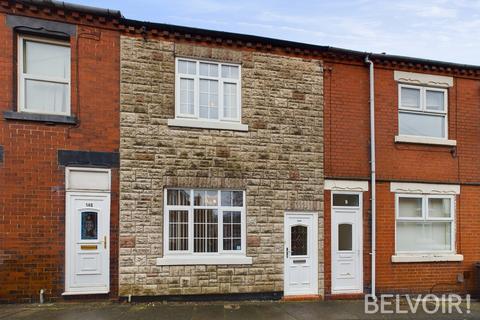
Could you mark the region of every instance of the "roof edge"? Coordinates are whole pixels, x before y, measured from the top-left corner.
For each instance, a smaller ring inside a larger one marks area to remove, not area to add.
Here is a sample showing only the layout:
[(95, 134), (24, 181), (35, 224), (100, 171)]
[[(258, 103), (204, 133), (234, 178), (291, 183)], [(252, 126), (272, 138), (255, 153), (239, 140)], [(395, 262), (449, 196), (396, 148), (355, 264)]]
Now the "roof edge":
[(129, 19), (123, 17), (121, 11), (77, 4), (55, 0), (9, 0), (10, 5), (15, 3), (77, 12), (100, 17), (115, 19), (122, 25), (128, 28), (139, 29), (141, 33), (147, 32), (153, 30), (166, 31), (175, 34), (177, 33), (192, 36), (202, 36), (213, 39), (215, 41), (218, 39), (245, 42), (245, 43), (260, 44), (270, 47), (277, 47), (286, 49), (295, 52), (299, 50), (316, 54), (319, 53), (327, 53), (339, 56), (354, 58), (363, 60), (367, 56), (379, 61), (387, 61), (418, 65), (419, 64), (444, 68), (461, 69), (475, 71), (478, 76), (480, 69), (480, 65), (474, 65), (457, 63), (445, 61), (379, 53), (372, 53), (329, 46), (325, 46), (293, 41), (247, 34), (229, 32), (185, 26)]
[(18, 0), (14, 2), (26, 5), (32, 5), (51, 8), (63, 10), (74, 11), (92, 15), (113, 18), (118, 19), (123, 18), (120, 10), (115, 10), (77, 4), (62, 1), (52, 0)]
[(439, 60), (412, 57), (399, 55), (382, 54), (374, 53), (370, 53), (369, 56), (375, 59), (383, 60), (400, 61), (417, 64), (422, 64), (433, 65), (446, 68), (453, 68), (475, 70), (480, 70), (480, 65), (463, 64), (459, 63), (452, 62)]
[(318, 51), (324, 53), (329, 52), (333, 54), (346, 55), (352, 56), (363, 60), (367, 56), (377, 60), (386, 61), (396, 61), (411, 64), (418, 64), (429, 65), (443, 68), (464, 69), (480, 71), (480, 65), (463, 64), (445, 61), (420, 58), (405, 56), (380, 53), (374, 53), (341, 48), (337, 47), (317, 45), (313, 44), (260, 36), (207, 29), (169, 24), (121, 18), (120, 23), (127, 27), (139, 28), (146, 32), (155, 29), (162, 31), (167, 31), (173, 33), (189, 34), (193, 36), (198, 35), (214, 38), (230, 39), (236, 41), (250, 42), (286, 48), (297, 49), (312, 51)]

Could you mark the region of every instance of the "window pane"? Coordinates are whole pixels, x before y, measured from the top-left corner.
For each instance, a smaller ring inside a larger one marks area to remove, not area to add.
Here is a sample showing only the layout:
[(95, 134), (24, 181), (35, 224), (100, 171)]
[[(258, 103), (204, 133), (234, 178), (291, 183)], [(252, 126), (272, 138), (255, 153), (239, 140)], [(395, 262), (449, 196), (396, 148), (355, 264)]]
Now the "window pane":
[(308, 228), (305, 226), (295, 226), (291, 227), (291, 256), (307, 255), (308, 232)]
[(194, 209), (194, 252), (218, 252), (218, 215), (217, 210), (211, 209)]
[(422, 114), (416, 114), (412, 113), (400, 112), (399, 115), (399, 133), (404, 135), (423, 136), (442, 138), (446, 137), (445, 136), (445, 116), (438, 116)]
[(218, 204), (218, 192), (215, 190), (195, 190), (194, 193), (194, 205), (197, 206), (217, 206)]
[(444, 92), (436, 91), (426, 90), (426, 108), (429, 110), (434, 110), (443, 111), (444, 109)]
[(190, 191), (188, 190), (184, 190), (178, 189), (180, 190), (174, 189), (170, 189), (172, 190), (167, 190), (167, 205), (174, 205), (189, 206), (190, 204)]
[(81, 240), (97, 240), (98, 238), (98, 221), (97, 217), (98, 213), (96, 212), (87, 211), (81, 213)]
[(232, 222), (235, 223), (240, 224), (241, 222), (241, 212), (237, 211), (234, 211), (232, 214)]
[(359, 206), (359, 197), (358, 195), (346, 194), (333, 194), (333, 206)]
[(179, 60), (178, 63), (178, 72), (180, 73), (194, 75), (196, 74), (196, 62), (189, 61), (183, 60)]
[(338, 227), (338, 250), (341, 251), (352, 251), (353, 245), (353, 238), (352, 234), (353, 232), (352, 225), (350, 224), (339, 224)]
[(53, 113), (66, 113), (67, 107), (68, 85), (65, 84), (49, 82), (33, 80), (25, 80), (25, 109), (28, 111), (33, 111)]
[(189, 114), (193, 115), (194, 113), (194, 81), (193, 79), (189, 79), (181, 78), (180, 81), (180, 112), (183, 114)]
[(399, 203), (399, 217), (404, 218), (421, 218), (422, 216), (422, 198), (415, 198), (401, 197), (398, 199)]
[(434, 217), (447, 218), (451, 217), (451, 199), (449, 198), (428, 198), (429, 217)]
[(241, 239), (233, 239), (233, 247), (234, 249), (232, 250), (241, 250)]
[(188, 211), (184, 210), (170, 210), (169, 213), (169, 250), (173, 251), (177, 251), (188, 250)]
[(24, 40), (24, 73), (35, 75), (40, 75), (68, 79), (70, 75), (70, 47)]
[(418, 89), (402, 87), (401, 90), (401, 107), (416, 108), (420, 108), (420, 89)]
[(243, 205), (243, 191), (222, 191), (221, 194), (221, 205), (223, 206), (227, 206), (242, 207)]
[(451, 222), (411, 222), (397, 221), (397, 251), (421, 251), (425, 252), (444, 251), (448, 251), (452, 250), (451, 239)]
[[(236, 238), (240, 239), (241, 237), (241, 225), (239, 220), (238, 222), (234, 222), (232, 228), (232, 234), (234, 238)], [(239, 213), (238, 213), (236, 214), (241, 214)]]
[(232, 206), (237, 207), (243, 207), (243, 191), (232, 191)]
[(237, 211), (223, 211), (223, 250), (241, 250), (241, 212)]
[(197, 206), (204, 206), (205, 204), (205, 192), (207, 191), (201, 190), (195, 190), (194, 193), (194, 205)]
[(200, 104), (199, 117), (207, 119), (218, 119), (218, 81), (212, 80), (200, 79)]
[(224, 206), (231, 206), (232, 202), (232, 192), (230, 191), (222, 191), (221, 194), (221, 205)]
[(239, 77), (239, 67), (236, 66), (222, 65), (222, 76), (223, 78), (227, 78), (238, 79)]
[(217, 64), (205, 63), (200, 63), (200, 74), (201, 76), (205, 76), (218, 77), (218, 66)]
[(205, 201), (205, 205), (210, 206), (214, 206), (218, 205), (218, 192), (215, 190), (209, 190), (207, 191), (206, 192)]
[(237, 85), (234, 83), (224, 83), (224, 117), (229, 118), (237, 118)]

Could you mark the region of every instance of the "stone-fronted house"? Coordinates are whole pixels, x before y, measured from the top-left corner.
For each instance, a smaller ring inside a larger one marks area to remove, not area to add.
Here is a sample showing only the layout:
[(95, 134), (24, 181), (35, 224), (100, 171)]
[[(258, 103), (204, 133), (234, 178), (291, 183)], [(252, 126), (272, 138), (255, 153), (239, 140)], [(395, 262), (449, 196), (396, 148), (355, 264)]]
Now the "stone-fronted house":
[[(272, 297), (287, 294), (323, 295), (323, 61), (299, 55), (287, 55), (283, 49), (278, 50), (259, 48), (245, 42), (228, 45), (228, 36), (208, 41), (190, 39), (185, 31), (178, 37), (152, 24), (143, 35), (125, 32), (121, 38), (121, 162), (120, 295), (265, 294)], [(284, 241), (291, 241), (292, 247), (284, 248)]]

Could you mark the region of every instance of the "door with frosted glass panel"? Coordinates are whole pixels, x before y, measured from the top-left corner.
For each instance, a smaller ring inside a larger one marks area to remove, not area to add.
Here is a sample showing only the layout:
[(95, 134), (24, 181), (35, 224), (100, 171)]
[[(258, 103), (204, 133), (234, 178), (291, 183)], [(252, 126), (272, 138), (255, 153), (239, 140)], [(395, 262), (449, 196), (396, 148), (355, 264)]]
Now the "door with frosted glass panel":
[(332, 258), (332, 293), (358, 293), (362, 292), (362, 278), (363, 274), (362, 265), (362, 219), (361, 194), (355, 193), (332, 193), (332, 201), (331, 246)]

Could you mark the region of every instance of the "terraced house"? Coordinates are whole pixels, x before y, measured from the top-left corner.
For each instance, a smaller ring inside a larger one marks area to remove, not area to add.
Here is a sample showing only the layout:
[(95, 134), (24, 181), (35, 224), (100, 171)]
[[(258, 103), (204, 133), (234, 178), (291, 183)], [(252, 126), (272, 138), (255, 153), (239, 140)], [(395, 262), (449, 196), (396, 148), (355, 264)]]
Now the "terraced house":
[(480, 134), (480, 67), (385, 55), (369, 55), (372, 61), (352, 63), (325, 63), (325, 106), (325, 203), (325, 294), (335, 296), (363, 294), (368, 292), (379, 293), (479, 292), (475, 264), (480, 258), (480, 246), (476, 236), (480, 230), (477, 201), (480, 189), (478, 138)]
[[(121, 164), (120, 295), (260, 294), (275, 297), (284, 293), (323, 295), (323, 65), (321, 60), (301, 55), (290, 55), (271, 40), (163, 25), (124, 21), (129, 27), (121, 38)], [(284, 241), (293, 244), (284, 248)]]
[[(477, 292), (475, 264), (480, 258), (480, 248), (475, 235), (480, 231), (477, 200), (480, 189), (479, 163), (480, 109), (480, 67), (420, 59), (362, 52), (247, 35), (124, 19), (118, 11), (48, 1), (0, 1), (3, 20), (0, 24), (2, 68), (0, 106), (4, 112), (0, 128), (0, 198), (2, 221), (1, 297), (5, 301), (36, 301), (40, 294), (51, 300), (62, 296), (110, 298), (138, 297), (164, 299), (276, 298), (298, 296), (306, 298), (358, 298), (369, 293)], [(48, 74), (61, 69), (61, 76)]]
[(0, 302), (27, 302), (73, 295), (94, 293), (112, 297), (117, 297), (118, 209), (119, 89), (119, 66), (120, 40), (117, 26), (120, 12), (47, 1), (0, 1), (0, 264)]

